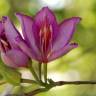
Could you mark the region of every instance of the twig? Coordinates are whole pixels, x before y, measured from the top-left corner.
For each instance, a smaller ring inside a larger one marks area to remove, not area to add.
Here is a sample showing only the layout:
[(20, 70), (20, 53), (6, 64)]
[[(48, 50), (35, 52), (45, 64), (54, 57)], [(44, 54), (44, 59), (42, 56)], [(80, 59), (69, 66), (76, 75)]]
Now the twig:
[(32, 83), (36, 84), (38, 83), (34, 80), (26, 79), (21, 79), (21, 83), (28, 83), (32, 84)]
[(46, 84), (47, 82), (47, 64), (42, 65), (44, 66), (44, 80)]
[(69, 85), (78, 85), (89, 84), (93, 84), (91, 85), (96, 84), (96, 81), (60, 81), (56, 82), (52, 81), (50, 84), (46, 84), (45, 82), (45, 88), (40, 88), (35, 90), (31, 92), (26, 94), (26, 96), (33, 96), (39, 93), (47, 91), (54, 87), (58, 86)]
[(43, 88), (39, 88), (29, 93), (25, 94), (25, 96), (33, 96), (39, 93), (44, 92), (49, 90), (50, 89)]
[(56, 86), (69, 85), (75, 85), (88, 84), (96, 84), (96, 81), (60, 81), (52, 83)]

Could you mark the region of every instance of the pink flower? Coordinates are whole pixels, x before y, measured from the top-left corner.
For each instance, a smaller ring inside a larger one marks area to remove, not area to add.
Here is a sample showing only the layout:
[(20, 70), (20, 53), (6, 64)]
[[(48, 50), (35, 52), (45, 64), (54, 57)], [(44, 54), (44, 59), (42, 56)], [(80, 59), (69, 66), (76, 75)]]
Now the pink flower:
[[(57, 22), (55, 17), (53, 13), (48, 7), (44, 7), (38, 12), (34, 18), (34, 19), (29, 16), (24, 15), (20, 13), (17, 13), (16, 15), (20, 21), (22, 26), (22, 31), (24, 38), (21, 38), (20, 34), (18, 32), (15, 27), (11, 24), (9, 19), (7, 17), (4, 23), (4, 27), (6, 32), (6, 35), (11, 44), (15, 42), (18, 45), (21, 50), (31, 58), (40, 62), (42, 62), (46, 63), (56, 59), (64, 55), (70, 51), (71, 50), (77, 47), (77, 43), (70, 43), (71, 40), (76, 28), (76, 25), (80, 22), (81, 18), (79, 17), (73, 17), (65, 20), (59, 24)], [(14, 39), (15, 38), (17, 39)]]
[[(17, 36), (18, 35), (19, 37), (19, 35), (18, 31), (15, 35), (15, 33), (10, 36), (7, 34), (7, 30), (5, 29), (3, 24), (4, 22), (4, 20), (3, 20), (1, 21), (0, 22), (0, 51), (1, 57), (4, 63), (8, 66), (13, 68), (22, 67), (26, 67), (28, 63), (29, 59), (27, 55), (16, 45), (14, 41), (16, 35)], [(10, 31), (11, 32), (12, 31), (14, 31), (15, 26), (14, 29), (11, 22), (5, 22), (9, 25), (10, 25), (11, 29), (11, 31), (10, 30), (10, 28), (8, 32)], [(4, 19), (6, 19), (5, 17)], [(7, 20), (9, 21), (9, 19)]]

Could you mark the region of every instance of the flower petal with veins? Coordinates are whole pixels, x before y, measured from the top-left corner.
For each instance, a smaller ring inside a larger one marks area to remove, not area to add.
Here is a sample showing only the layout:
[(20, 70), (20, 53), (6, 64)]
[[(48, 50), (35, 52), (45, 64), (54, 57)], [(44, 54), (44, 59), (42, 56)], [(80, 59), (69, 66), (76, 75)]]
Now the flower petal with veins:
[(33, 33), (32, 29), (33, 21), (31, 17), (30, 16), (26, 16), (26, 15), (20, 13), (16, 13), (16, 15), (18, 18), (22, 26), (22, 30), (24, 38), (29, 47), (31, 47), (32, 50), (34, 50), (34, 53), (39, 55), (40, 53), (35, 42), (34, 34)]
[(14, 68), (21, 67), (25, 67), (29, 64), (27, 64), (29, 59), (27, 57), (27, 55), (26, 55), (22, 52), (21, 51), (16, 49), (11, 49), (13, 50), (10, 50), (5, 53), (1, 52), (1, 57), (4, 63), (10, 67)]
[(73, 17), (68, 19), (67, 19), (62, 22), (59, 26), (59, 31), (57, 36), (53, 45), (53, 51), (59, 50), (60, 49), (70, 42), (70, 40), (71, 40), (74, 33), (76, 29), (76, 25), (80, 22), (81, 18), (79, 17)]
[(15, 38), (17, 37), (22, 38), (20, 34), (15, 27), (8, 17), (3, 17), (3, 23), (6, 37), (8, 41), (13, 48), (17, 48), (16, 44), (15, 43)]
[(14, 68), (22, 67), (26, 67), (27, 66), (29, 61), (29, 57), (19, 48), (20, 47), (16, 45), (16, 40), (14, 39), (18, 37), (21, 41), (22, 39), (22, 38), (19, 33), (16, 29), (14, 25), (12, 23), (8, 17), (3, 17), (3, 19), (0, 23), (0, 54), (3, 61), (7, 66)]
[(78, 44), (74, 43), (70, 43), (72, 44), (67, 44), (66, 46), (62, 48), (57, 51), (52, 52), (50, 56), (49, 58), (48, 56), (48, 61), (51, 61), (63, 56), (64, 55), (73, 49), (78, 47)]
[[(22, 52), (32, 59), (37, 60), (39, 62), (47, 63), (60, 57), (64, 55), (70, 51), (71, 50), (77, 47), (77, 44), (75, 43), (70, 43), (74, 33), (76, 29), (77, 24), (80, 22), (81, 18), (79, 17), (73, 17), (65, 20), (59, 24), (57, 22), (55, 17), (53, 13), (48, 7), (44, 7), (36, 14), (34, 18), (31, 17), (20, 13), (17, 13), (16, 15), (20, 21), (22, 27), (22, 31), (24, 38), (21, 37), (21, 36), (8, 17), (4, 17), (3, 23), (5, 30), (6, 37), (8, 40), (8, 41), (14, 50), (14, 48), (21, 50), (22, 50)], [(1, 49), (1, 45), (0, 47)]]

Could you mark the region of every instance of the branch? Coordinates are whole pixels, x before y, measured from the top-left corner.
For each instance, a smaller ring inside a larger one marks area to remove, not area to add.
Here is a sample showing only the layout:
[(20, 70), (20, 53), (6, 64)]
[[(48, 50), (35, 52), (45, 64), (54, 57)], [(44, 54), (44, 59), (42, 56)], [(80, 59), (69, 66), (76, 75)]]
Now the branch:
[(49, 90), (50, 89), (43, 88), (39, 88), (31, 92), (25, 94), (25, 96), (33, 96), (39, 93), (44, 92)]
[[(33, 96), (42, 92), (45, 92), (49, 90), (54, 87), (58, 86), (69, 85), (79, 85), (88, 84), (92, 84), (92, 85), (96, 84), (96, 81), (61, 81), (55, 82), (50, 79), (49, 82), (49, 84), (47, 84), (43, 83), (43, 87), (45, 86), (45, 88), (40, 88), (39, 88), (28, 93), (24, 93), (26, 94), (23, 96)], [(23, 82), (21, 83), (36, 83), (37, 84), (34, 80), (22, 79)], [(12, 94), (8, 95), (9, 96), (16, 96), (14, 95), (10, 95)]]
[(55, 82), (51, 80), (49, 81), (51, 81), (50, 84), (45, 84), (45, 88), (39, 88), (29, 93), (25, 94), (25, 96), (33, 96), (39, 93), (47, 91), (54, 87), (58, 86), (69, 85), (79, 85), (83, 84), (81, 85), (86, 84), (93, 84), (91, 85), (96, 84), (96, 81), (61, 81)]
[(36, 84), (38, 83), (34, 80), (26, 79), (21, 79), (21, 83), (28, 83), (32, 84), (32, 83)]
[(75, 85), (88, 84), (96, 84), (96, 81), (59, 81), (57, 82), (53, 82), (53, 85), (56, 86), (69, 85)]

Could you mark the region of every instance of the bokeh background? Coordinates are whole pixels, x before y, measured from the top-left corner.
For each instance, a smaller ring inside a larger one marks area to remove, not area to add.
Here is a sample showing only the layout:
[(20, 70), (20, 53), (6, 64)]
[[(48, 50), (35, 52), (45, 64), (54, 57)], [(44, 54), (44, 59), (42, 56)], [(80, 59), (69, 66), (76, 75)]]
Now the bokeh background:
[[(74, 16), (78, 16), (82, 18), (82, 20), (78, 26), (73, 38), (73, 41), (78, 42), (79, 46), (79, 47), (73, 50), (66, 55), (61, 58), (54, 61), (49, 64), (48, 65), (48, 77), (51, 78), (56, 81), (61, 80), (73, 81), (76, 80), (96, 80), (96, 0), (0, 0), (0, 18), (2, 18), (2, 16), (7, 15), (11, 18), (19, 30), (20, 28), (20, 24), (14, 14), (16, 12), (22, 12), (28, 15), (33, 16), (35, 15), (38, 10), (39, 10), (44, 6), (48, 6), (53, 10), (58, 21), (59, 22), (66, 18), (69, 18)], [(68, 85), (64, 86), (56, 87), (47, 92), (41, 93), (35, 96), (96, 96), (96, 85), (78, 85), (80, 86), (74, 85)], [(0, 96), (4, 96), (7, 90), (7, 92), (11, 92), (12, 89), (13, 91), (14, 86), (8, 85), (10, 84), (7, 84), (0, 86)], [(22, 84), (21, 86), (16, 86), (16, 92), (22, 92), (21, 89), (23, 89), (26, 91), (27, 91), (29, 87), (23, 88)], [(26, 75), (29, 79), (30, 75), (28, 71), (26, 74), (26, 70), (23, 69), (23, 73), (24, 77)], [(0, 78), (2, 79), (2, 77), (0, 74)], [(35, 84), (34, 87), (36, 87)]]

